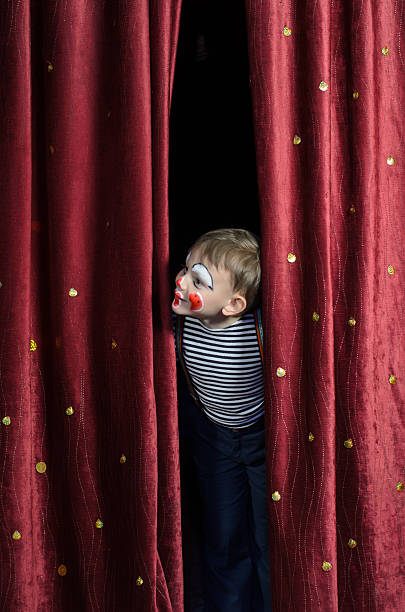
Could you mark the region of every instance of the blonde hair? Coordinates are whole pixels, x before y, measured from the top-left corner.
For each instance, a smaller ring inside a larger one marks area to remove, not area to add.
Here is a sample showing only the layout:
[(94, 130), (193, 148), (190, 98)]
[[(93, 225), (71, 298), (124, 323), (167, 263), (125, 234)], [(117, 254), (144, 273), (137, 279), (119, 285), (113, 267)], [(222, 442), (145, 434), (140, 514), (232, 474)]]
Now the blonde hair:
[(233, 291), (242, 293), (246, 299), (247, 305), (244, 313), (256, 306), (259, 299), (261, 277), (260, 254), (260, 246), (258, 238), (246, 229), (223, 228), (210, 231), (199, 237), (193, 245), (191, 249), (199, 249), (201, 258), (205, 258), (218, 269), (221, 265), (230, 272), (233, 283)]

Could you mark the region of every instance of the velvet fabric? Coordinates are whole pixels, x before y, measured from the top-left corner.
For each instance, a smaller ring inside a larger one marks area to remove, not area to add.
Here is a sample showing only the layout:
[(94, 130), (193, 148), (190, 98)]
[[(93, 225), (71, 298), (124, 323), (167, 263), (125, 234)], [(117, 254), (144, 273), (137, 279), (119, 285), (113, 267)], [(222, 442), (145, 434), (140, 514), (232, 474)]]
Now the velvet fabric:
[(4, 2), (0, 11), (1, 121), (0, 157), (1, 163), (0, 317), (1, 323), (0, 358), (1, 418), (10, 417), (10, 425), (0, 423), (0, 609), (12, 611), (91, 610), (182, 610), (183, 603), (178, 440), (174, 347), (170, 327), (170, 298), (168, 278), (168, 123), (181, 0), (29, 2)]
[[(270, 497), (271, 559), (274, 611), (405, 610), (404, 557), (405, 516), (404, 477), (404, 381), (405, 345), (403, 336), (405, 252), (404, 205), (404, 112), (405, 98), (403, 2), (331, 2), (324, 0), (291, 3), (247, 0), (246, 7), (263, 247), (263, 312), (265, 339), (269, 494), (278, 491), (281, 497), (277, 502)], [(279, 366), (285, 370), (285, 376), (276, 376)]]

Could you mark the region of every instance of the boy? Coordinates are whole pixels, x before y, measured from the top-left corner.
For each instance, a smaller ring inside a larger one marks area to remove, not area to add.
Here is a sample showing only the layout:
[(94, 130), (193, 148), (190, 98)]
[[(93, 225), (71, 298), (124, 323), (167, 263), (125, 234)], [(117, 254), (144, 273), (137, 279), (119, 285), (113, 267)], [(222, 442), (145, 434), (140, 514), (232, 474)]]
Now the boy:
[(205, 612), (271, 612), (267, 516), (263, 381), (260, 310), (256, 308), (260, 284), (260, 254), (258, 240), (247, 230), (230, 228), (211, 231), (200, 237), (189, 251), (184, 268), (177, 274), (172, 308), (175, 315), (176, 347), (180, 369), (179, 409), (182, 429), (191, 435), (190, 449), (195, 463), (202, 502), (204, 587)]

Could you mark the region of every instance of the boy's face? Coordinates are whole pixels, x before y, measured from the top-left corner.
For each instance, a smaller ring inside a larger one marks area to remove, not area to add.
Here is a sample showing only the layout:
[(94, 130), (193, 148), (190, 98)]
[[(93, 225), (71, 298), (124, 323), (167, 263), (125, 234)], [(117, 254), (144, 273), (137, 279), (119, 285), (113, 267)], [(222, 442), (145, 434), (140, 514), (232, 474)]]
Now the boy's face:
[(244, 297), (234, 292), (230, 272), (221, 266), (217, 268), (205, 260), (201, 260), (198, 249), (192, 249), (187, 257), (185, 266), (175, 277), (176, 286), (174, 299), (172, 303), (172, 309), (176, 314), (192, 316), (198, 318), (211, 327), (229, 324), (241, 317), (241, 313), (246, 307), (246, 301)]

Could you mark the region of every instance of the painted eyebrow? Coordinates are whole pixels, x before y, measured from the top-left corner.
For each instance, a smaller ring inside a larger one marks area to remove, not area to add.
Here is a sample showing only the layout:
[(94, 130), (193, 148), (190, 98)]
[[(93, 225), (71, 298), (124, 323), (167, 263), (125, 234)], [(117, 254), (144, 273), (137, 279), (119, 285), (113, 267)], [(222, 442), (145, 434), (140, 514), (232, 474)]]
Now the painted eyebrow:
[(209, 289), (213, 290), (213, 281), (212, 277), (210, 273), (204, 264), (200, 263), (197, 263), (193, 265), (192, 270), (199, 276), (201, 280), (203, 280), (208, 287)]

